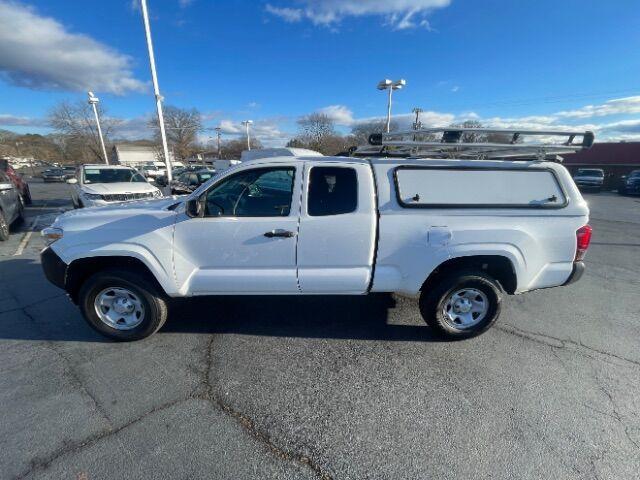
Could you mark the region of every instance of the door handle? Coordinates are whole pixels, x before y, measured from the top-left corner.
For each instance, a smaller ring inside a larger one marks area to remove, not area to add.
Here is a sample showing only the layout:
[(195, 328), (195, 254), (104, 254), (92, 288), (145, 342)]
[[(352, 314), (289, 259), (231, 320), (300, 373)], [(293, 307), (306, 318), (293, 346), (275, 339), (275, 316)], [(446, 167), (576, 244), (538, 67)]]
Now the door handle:
[(288, 238), (294, 237), (297, 235), (296, 232), (289, 231), (281, 229), (275, 229), (264, 233), (264, 237), (271, 238), (277, 237)]

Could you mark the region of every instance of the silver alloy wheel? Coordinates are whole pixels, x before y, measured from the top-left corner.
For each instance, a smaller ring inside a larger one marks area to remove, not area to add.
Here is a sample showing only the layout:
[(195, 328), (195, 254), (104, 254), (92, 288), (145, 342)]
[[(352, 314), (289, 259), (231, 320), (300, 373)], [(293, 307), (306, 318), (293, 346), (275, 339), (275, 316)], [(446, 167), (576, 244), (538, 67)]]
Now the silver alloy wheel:
[(443, 311), (443, 317), (445, 322), (451, 327), (460, 330), (464, 330), (474, 327), (484, 319), (489, 309), (489, 301), (486, 295), (482, 292), (476, 289), (470, 288), (465, 288), (452, 292), (444, 302)]
[(95, 297), (94, 304), (95, 310), (100, 320), (110, 327), (119, 330), (129, 330), (138, 326), (144, 319), (145, 311), (143, 303), (138, 296), (126, 288), (118, 287), (111, 287), (103, 290)]

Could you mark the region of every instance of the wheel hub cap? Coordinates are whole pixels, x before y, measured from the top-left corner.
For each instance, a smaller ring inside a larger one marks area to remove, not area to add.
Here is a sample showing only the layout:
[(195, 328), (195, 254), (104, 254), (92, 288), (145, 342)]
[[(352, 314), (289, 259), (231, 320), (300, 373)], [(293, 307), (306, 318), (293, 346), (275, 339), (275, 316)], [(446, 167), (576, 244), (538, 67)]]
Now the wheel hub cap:
[(453, 292), (445, 299), (442, 312), (444, 321), (450, 326), (458, 330), (463, 330), (473, 328), (485, 318), (489, 309), (489, 302), (488, 298), (482, 291), (472, 288), (463, 288)]
[(112, 328), (119, 330), (129, 330), (134, 328), (141, 324), (144, 319), (145, 312), (144, 305), (137, 294), (126, 288), (120, 287), (111, 287), (103, 290), (95, 297), (94, 304), (96, 313), (102, 322)]

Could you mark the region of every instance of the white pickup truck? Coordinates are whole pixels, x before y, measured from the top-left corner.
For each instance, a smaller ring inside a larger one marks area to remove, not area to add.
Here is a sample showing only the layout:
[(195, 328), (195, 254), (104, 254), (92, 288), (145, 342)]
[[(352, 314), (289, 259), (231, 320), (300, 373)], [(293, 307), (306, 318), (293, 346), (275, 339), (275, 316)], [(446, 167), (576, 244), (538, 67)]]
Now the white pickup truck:
[(419, 297), (419, 310), (427, 323), (446, 337), (461, 338), (477, 335), (492, 325), (499, 316), (503, 296), (576, 282), (584, 270), (583, 257), (589, 244), (588, 207), (567, 170), (557, 162), (531, 161), (315, 157), (270, 157), (242, 163), (216, 176), (187, 197), (175, 197), (67, 212), (42, 232), (51, 244), (41, 252), (42, 264), (49, 281), (66, 290), (91, 326), (105, 335), (118, 340), (137, 340), (155, 333), (167, 319), (170, 298), (209, 295), (306, 295), (329, 294), (364, 295), (373, 292), (395, 292)]

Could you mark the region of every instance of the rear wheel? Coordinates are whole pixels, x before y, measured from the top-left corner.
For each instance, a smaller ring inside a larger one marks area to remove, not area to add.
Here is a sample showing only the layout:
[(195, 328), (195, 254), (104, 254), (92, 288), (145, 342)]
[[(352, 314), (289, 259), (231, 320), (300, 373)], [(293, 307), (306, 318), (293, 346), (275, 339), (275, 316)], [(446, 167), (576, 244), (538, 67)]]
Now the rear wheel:
[(93, 275), (83, 283), (78, 296), (79, 305), (83, 315), (91, 327), (107, 337), (120, 341), (131, 341), (145, 338), (153, 334), (160, 329), (165, 322), (168, 315), (167, 305), (162, 295), (150, 280), (131, 271), (114, 269), (101, 271)]
[(497, 320), (500, 314), (502, 297), (501, 289), (496, 281), (483, 271), (458, 271), (442, 277), (434, 286), (427, 291), (423, 291), (420, 298), (420, 310), (423, 318), (429, 326), (435, 329), (439, 334), (452, 339), (459, 339), (472, 337), (480, 334), (492, 326)]

